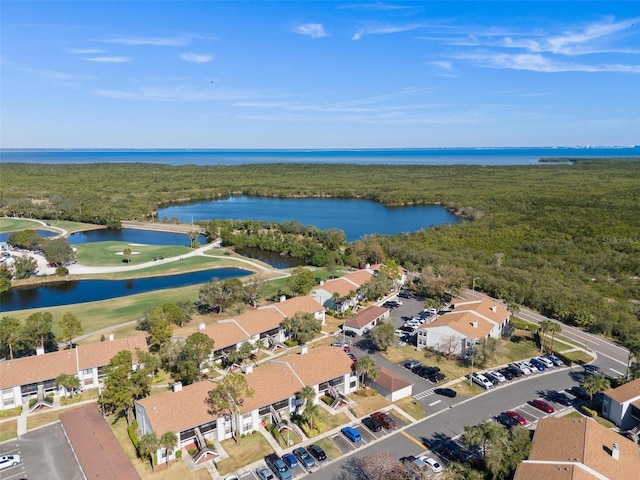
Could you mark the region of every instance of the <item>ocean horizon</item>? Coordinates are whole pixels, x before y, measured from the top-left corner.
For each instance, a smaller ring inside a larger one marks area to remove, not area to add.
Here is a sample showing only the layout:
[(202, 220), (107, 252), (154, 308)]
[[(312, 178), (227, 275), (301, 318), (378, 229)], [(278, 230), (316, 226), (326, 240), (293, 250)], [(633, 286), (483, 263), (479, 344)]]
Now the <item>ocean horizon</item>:
[(369, 165), (534, 165), (544, 158), (568, 159), (573, 158), (627, 158), (640, 157), (640, 146), (586, 147), (501, 147), (435, 148), (357, 149), (199, 149), (185, 148), (163, 149), (43, 149), (28, 148), (15, 149), (0, 149), (0, 162), (7, 163), (88, 164), (93, 163), (152, 163), (172, 165), (231, 165), (285, 163), (352, 164)]

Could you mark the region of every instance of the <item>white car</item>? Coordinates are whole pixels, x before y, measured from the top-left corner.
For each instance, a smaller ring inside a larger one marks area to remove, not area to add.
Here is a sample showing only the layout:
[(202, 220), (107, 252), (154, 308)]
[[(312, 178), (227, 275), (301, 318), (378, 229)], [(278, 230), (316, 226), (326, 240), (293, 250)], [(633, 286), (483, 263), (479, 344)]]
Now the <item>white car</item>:
[(488, 371), (484, 374), (487, 376), (491, 378), (491, 377), (495, 379), (499, 382), (501, 383), (506, 381), (506, 378), (500, 373), (496, 371)]
[(550, 368), (554, 366), (554, 363), (550, 359), (543, 356), (539, 357), (537, 357), (537, 361), (538, 360), (544, 364), (547, 368)]
[(0, 470), (14, 466), (18, 465), (21, 461), (22, 460), (20, 455), (15, 454), (13, 455), (8, 455), (0, 456)]
[(434, 473), (439, 473), (443, 471), (443, 467), (433, 458), (425, 456), (421, 456), (423, 457), (419, 457), (423, 462), (429, 466)]
[(493, 383), (482, 374), (474, 373), (472, 375), (472, 381), (477, 384), (486, 389), (490, 389), (494, 387)]

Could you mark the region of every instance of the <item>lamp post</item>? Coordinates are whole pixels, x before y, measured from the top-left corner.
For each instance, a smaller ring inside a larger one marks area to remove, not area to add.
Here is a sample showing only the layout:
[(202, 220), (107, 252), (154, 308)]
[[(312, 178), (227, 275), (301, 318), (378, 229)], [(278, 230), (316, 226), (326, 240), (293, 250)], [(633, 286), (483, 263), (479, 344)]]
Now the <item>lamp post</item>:
[(480, 279), (480, 277), (474, 277), (472, 281), (472, 297), (475, 298), (475, 287), (476, 281)]

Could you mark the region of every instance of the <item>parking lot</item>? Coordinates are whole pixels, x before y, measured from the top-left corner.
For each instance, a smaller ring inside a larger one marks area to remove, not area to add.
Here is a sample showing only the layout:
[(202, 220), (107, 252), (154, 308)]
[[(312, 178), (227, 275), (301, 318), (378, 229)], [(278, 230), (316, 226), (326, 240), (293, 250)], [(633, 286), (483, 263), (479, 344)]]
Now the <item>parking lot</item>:
[(57, 423), (31, 431), (19, 438), (0, 445), (0, 454), (19, 454), (22, 458), (22, 463), (15, 467), (10, 467), (0, 471), (0, 480), (37, 480), (41, 479), (54, 480), (84, 480), (84, 476), (69, 444), (60, 423)]

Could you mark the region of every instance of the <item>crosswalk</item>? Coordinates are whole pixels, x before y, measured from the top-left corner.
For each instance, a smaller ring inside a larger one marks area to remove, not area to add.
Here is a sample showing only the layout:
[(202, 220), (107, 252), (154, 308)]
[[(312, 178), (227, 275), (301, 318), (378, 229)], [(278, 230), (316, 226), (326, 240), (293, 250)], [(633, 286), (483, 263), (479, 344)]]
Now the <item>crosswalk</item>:
[(416, 394), (414, 395), (413, 396), (414, 399), (419, 400), (423, 399), (429, 396), (434, 394), (434, 392), (435, 388), (431, 388), (429, 389), (424, 391)]

